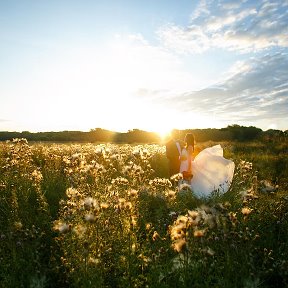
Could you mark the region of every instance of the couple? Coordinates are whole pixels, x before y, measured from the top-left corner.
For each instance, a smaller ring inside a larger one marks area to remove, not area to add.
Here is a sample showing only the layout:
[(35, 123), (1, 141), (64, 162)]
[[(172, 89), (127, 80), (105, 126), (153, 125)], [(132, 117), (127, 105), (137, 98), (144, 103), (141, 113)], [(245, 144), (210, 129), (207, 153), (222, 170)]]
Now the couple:
[(190, 187), (194, 194), (199, 197), (208, 197), (212, 192), (217, 191), (221, 193), (227, 192), (233, 179), (234, 170), (235, 166), (234, 162), (223, 157), (223, 150), (221, 146), (217, 145), (204, 149), (195, 158), (194, 147), (195, 140), (192, 133), (186, 134), (184, 142), (177, 139), (176, 131), (174, 130), (171, 135), (171, 139), (166, 144), (166, 155), (169, 161), (169, 169), (170, 177), (178, 173), (182, 174), (185, 181)]

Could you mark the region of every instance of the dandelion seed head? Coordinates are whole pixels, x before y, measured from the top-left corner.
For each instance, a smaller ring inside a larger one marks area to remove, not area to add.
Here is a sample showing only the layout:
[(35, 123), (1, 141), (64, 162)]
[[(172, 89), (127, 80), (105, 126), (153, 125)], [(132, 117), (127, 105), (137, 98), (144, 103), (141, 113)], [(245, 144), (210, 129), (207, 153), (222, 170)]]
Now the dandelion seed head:
[(89, 213), (85, 215), (85, 221), (90, 222), (91, 223), (96, 221), (96, 216), (93, 214)]
[(101, 156), (103, 156), (104, 152), (103, 154), (103, 151), (101, 147), (97, 147), (95, 150), (96, 155)]
[(88, 210), (93, 209), (91, 208), (96, 208), (96, 209), (98, 208), (98, 204), (96, 200), (97, 199), (95, 199), (91, 197), (87, 197), (86, 199), (85, 197), (83, 204), (85, 209)]
[(70, 230), (71, 226), (66, 223), (61, 221), (62, 220), (57, 220), (59, 221), (55, 221), (54, 224), (53, 228), (54, 230), (64, 234), (65, 233), (66, 233)]
[(132, 152), (133, 155), (136, 156), (140, 155), (141, 151), (137, 148), (136, 150), (135, 148)]
[(213, 250), (209, 247), (205, 248), (207, 249), (203, 249), (203, 252), (208, 255), (210, 256), (214, 256), (215, 255), (215, 251)]
[(179, 190), (182, 191), (190, 190), (191, 192), (191, 186), (189, 184), (185, 183), (181, 183), (179, 186)]

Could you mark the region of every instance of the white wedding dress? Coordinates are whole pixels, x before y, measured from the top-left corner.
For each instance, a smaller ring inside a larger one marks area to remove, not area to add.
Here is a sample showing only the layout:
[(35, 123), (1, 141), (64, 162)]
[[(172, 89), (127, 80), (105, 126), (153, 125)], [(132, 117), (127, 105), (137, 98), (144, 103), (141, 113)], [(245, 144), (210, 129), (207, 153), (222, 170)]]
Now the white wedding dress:
[[(193, 178), (189, 184), (195, 196), (200, 197), (205, 197), (209, 196), (212, 192), (216, 191), (222, 194), (227, 192), (229, 188), (233, 178), (235, 165), (234, 162), (223, 157), (223, 150), (220, 144), (207, 148), (203, 150), (197, 155), (192, 163), (192, 170)], [(187, 170), (188, 166), (188, 160), (182, 160), (180, 167), (180, 172)], [(184, 156), (188, 152), (183, 149)]]

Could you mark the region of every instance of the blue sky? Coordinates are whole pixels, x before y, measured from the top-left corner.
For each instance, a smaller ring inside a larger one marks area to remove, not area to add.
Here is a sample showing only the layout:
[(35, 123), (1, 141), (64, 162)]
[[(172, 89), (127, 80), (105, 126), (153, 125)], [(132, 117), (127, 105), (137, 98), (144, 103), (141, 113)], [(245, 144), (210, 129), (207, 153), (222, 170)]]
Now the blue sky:
[(151, 131), (165, 132), (173, 128), (220, 128), (235, 124), (258, 127), (264, 130), (271, 129), (288, 130), (288, 1), (208, 1), (165, 0), (157, 1), (111, 1), (71, 1), (29, 1), (11, 0), (0, 2), (0, 131), (37, 131), (88, 130), (98, 127), (118, 131), (125, 131), (136, 128)]

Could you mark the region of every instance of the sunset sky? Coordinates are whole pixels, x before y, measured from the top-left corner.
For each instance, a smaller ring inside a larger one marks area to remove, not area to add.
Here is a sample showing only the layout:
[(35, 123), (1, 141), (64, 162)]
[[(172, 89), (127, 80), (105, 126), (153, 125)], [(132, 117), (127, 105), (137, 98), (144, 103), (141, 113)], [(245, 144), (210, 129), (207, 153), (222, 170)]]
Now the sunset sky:
[(89, 130), (97, 127), (121, 132), (136, 128), (148, 131), (164, 132), (174, 128), (222, 128), (234, 124), (259, 127), (263, 130), (271, 129), (288, 130), (288, 0), (262, 1), (238, 0), (234, 1), (158, 0), (83, 0), (79, 1), (69, 0), (0, 0), (0, 131), (38, 131)]

